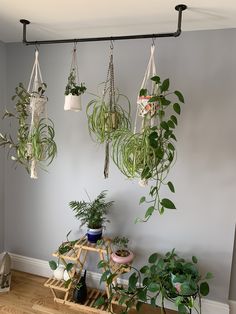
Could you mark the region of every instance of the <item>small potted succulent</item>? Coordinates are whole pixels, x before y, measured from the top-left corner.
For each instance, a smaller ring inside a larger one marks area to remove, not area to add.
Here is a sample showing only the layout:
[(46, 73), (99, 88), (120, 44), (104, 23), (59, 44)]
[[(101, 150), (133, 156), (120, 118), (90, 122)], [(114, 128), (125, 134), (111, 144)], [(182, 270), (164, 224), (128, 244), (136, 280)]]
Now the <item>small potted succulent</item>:
[(83, 94), (86, 90), (84, 83), (79, 84), (77, 81), (76, 68), (74, 68), (76, 67), (72, 68), (69, 75), (68, 80), (65, 91), (65, 99), (64, 110), (68, 111), (66, 110), (78, 111), (82, 110), (81, 101), (81, 94)]
[(106, 202), (105, 199), (106, 195), (106, 191), (102, 191), (92, 202), (89, 197), (89, 202), (81, 201), (72, 201), (68, 204), (75, 213), (75, 217), (81, 221), (81, 226), (87, 225), (88, 229), (87, 233), (88, 241), (92, 243), (95, 243), (102, 238), (102, 233), (105, 223), (110, 221), (106, 217), (109, 208), (113, 205), (114, 201)]
[(129, 264), (133, 261), (134, 257), (134, 256), (133, 252), (128, 249), (128, 245), (129, 239), (126, 237), (115, 237), (112, 242), (112, 244), (115, 248), (115, 249), (111, 255), (111, 260), (112, 258), (113, 262), (120, 264)]

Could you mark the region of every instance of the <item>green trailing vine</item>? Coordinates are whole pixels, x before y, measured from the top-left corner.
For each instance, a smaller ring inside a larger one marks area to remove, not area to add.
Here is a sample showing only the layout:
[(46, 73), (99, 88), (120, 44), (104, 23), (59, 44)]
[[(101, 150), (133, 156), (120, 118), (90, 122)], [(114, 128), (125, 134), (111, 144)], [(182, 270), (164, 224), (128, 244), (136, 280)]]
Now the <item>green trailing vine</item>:
[(4, 134), (0, 133), (0, 146), (8, 147), (8, 155), (11, 155), (11, 159), (16, 163), (23, 165), (29, 174), (30, 170), (30, 166), (33, 159), (38, 162), (40, 167), (44, 169), (44, 162), (48, 165), (52, 162), (56, 155), (57, 151), (57, 147), (54, 140), (55, 136), (54, 125), (51, 119), (42, 118), (32, 126), (30, 126), (29, 118), (31, 113), (30, 110), (30, 102), (32, 101), (32, 97), (45, 97), (44, 94), (46, 88), (46, 84), (42, 84), (38, 89), (38, 91), (31, 94), (26, 90), (21, 82), (15, 90), (15, 94), (12, 98), (15, 102), (15, 112), (13, 113), (6, 110), (3, 118), (13, 119), (18, 122), (18, 127), (16, 136), (11, 135), (10, 133)]
[[(174, 184), (170, 181), (167, 181), (167, 176), (175, 160), (176, 156), (175, 142), (177, 141), (175, 134), (175, 130), (178, 123), (177, 115), (181, 114), (181, 103), (184, 103), (184, 97), (180, 91), (169, 92), (169, 78), (162, 82), (158, 76), (155, 76), (150, 79), (155, 83), (154, 93), (150, 96), (147, 106), (154, 109), (143, 116), (142, 127), (140, 132), (133, 132), (127, 128), (119, 128), (112, 134), (112, 157), (114, 162), (122, 173), (128, 178), (139, 178), (142, 185), (146, 186), (150, 180), (153, 182), (149, 189), (148, 197), (144, 196), (140, 197), (140, 204), (147, 204), (146, 212), (142, 221), (147, 221), (152, 215), (154, 211), (158, 211), (162, 215), (166, 209), (176, 209), (174, 204), (169, 198), (161, 198), (160, 193), (162, 186), (166, 185), (173, 194), (175, 190)], [(149, 94), (147, 88), (140, 90), (140, 97), (145, 97)], [(173, 95), (177, 98), (177, 102), (174, 102), (168, 98)]]

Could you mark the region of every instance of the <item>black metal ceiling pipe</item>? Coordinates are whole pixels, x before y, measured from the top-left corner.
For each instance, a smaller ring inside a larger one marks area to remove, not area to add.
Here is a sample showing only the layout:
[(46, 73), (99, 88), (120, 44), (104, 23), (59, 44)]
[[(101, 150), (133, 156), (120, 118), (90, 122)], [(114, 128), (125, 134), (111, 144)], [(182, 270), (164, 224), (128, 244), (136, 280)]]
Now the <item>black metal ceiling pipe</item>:
[(187, 9), (187, 6), (183, 4), (178, 4), (175, 8), (178, 12), (178, 17), (177, 28), (176, 32), (170, 33), (162, 33), (138, 35), (118, 36), (103, 37), (83, 38), (67, 39), (51, 40), (31, 41), (27, 41), (27, 27), (30, 23), (30, 21), (25, 19), (21, 19), (20, 21), (23, 25), (23, 43), (26, 45), (32, 45), (53, 44), (69, 43), (84, 42), (109, 41), (137, 39), (152, 38), (177, 37), (180, 36), (181, 32), (182, 18), (182, 12)]

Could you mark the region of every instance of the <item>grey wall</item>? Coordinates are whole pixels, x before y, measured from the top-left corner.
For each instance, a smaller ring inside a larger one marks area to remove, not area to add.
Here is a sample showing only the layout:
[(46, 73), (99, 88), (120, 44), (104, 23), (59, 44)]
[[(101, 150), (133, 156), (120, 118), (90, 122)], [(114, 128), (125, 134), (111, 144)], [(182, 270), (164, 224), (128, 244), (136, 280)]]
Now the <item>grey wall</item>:
[[(0, 152), (0, 253), (3, 251), (4, 247), (4, 152), (3, 148)], [(2, 113), (2, 109), (5, 107), (6, 85), (6, 48), (4, 43), (0, 42), (0, 109)], [(3, 121), (2, 123), (2, 119), (0, 123), (1, 128), (0, 129), (2, 129)]]
[[(129, 236), (136, 255), (136, 265), (142, 265), (152, 251), (164, 252), (175, 247), (180, 253), (189, 257), (193, 254), (199, 257), (202, 272), (212, 271), (215, 276), (211, 283), (211, 299), (225, 302), (228, 298), (235, 222), (236, 184), (236, 143), (235, 139), (236, 129), (235, 119), (236, 113), (235, 101), (236, 97), (235, 81), (236, 65), (236, 42), (232, 40), (236, 35), (236, 29), (232, 30), (206, 31), (184, 33), (179, 39), (162, 39), (157, 41), (157, 66), (159, 74), (162, 78), (170, 77), (173, 90), (180, 89), (184, 93), (186, 101), (178, 128), (178, 159), (170, 174), (170, 178), (176, 184), (176, 196), (171, 196), (179, 210), (169, 211), (161, 217), (157, 214), (146, 224), (134, 224), (135, 217), (143, 215), (144, 209), (138, 205), (138, 199), (146, 192), (135, 182), (129, 182), (112, 164), (109, 179), (104, 181), (102, 173), (104, 149), (91, 141), (88, 133), (85, 112), (86, 103), (92, 97), (87, 94), (83, 99), (83, 111), (79, 113), (63, 112), (63, 94), (70, 63), (71, 46), (40, 46), (40, 58), (43, 75), (48, 85), (48, 113), (54, 120), (57, 134), (58, 156), (49, 169), (49, 173), (42, 172), (37, 181), (32, 181), (21, 167), (13, 170), (10, 160), (7, 165), (5, 186), (6, 190), (5, 227), (6, 248), (12, 252), (40, 259), (50, 259), (51, 253), (63, 239), (68, 230), (73, 229), (73, 237), (77, 237), (83, 233), (68, 206), (70, 200), (86, 198), (85, 188), (93, 199), (103, 189), (109, 190), (108, 198), (116, 201), (111, 216), (112, 223), (107, 227), (107, 235), (120, 234)], [(149, 56), (150, 41), (145, 40), (115, 42), (115, 64), (116, 84), (122, 92), (131, 98), (133, 113), (136, 107), (135, 101)], [(80, 74), (81, 79), (86, 82), (89, 92), (96, 92), (97, 84), (105, 80), (107, 68), (109, 43), (86, 43), (78, 45)], [(9, 99), (19, 81), (28, 82), (33, 61), (34, 47), (25, 47), (21, 44), (7, 44), (8, 93)], [(167, 198), (170, 194), (163, 189), (162, 196)]]

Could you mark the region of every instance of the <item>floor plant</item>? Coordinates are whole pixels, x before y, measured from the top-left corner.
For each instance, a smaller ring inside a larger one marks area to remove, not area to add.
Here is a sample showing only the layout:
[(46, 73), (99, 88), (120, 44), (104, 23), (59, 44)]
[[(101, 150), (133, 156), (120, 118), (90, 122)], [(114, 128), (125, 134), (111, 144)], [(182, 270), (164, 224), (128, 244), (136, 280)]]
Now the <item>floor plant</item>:
[(103, 304), (107, 302), (111, 313), (113, 313), (111, 305), (114, 297), (118, 298), (118, 302), (122, 307), (122, 314), (127, 314), (134, 306), (139, 311), (144, 303), (149, 303), (155, 308), (160, 308), (162, 314), (166, 314), (166, 301), (173, 302), (176, 306), (179, 314), (191, 313), (193, 309), (198, 313), (201, 313), (201, 298), (209, 293), (208, 279), (212, 278), (212, 273), (207, 273), (203, 278), (197, 266), (198, 260), (194, 255), (191, 261), (187, 261), (183, 258), (178, 256), (174, 249), (164, 255), (154, 253), (148, 258), (148, 263), (139, 269), (132, 267), (132, 272), (128, 280), (128, 286), (120, 285), (115, 279), (117, 275), (110, 266), (110, 261), (99, 261), (98, 268), (107, 268), (101, 277), (101, 282), (105, 282), (109, 285), (110, 298), (106, 300), (102, 297), (97, 300), (95, 304)]

